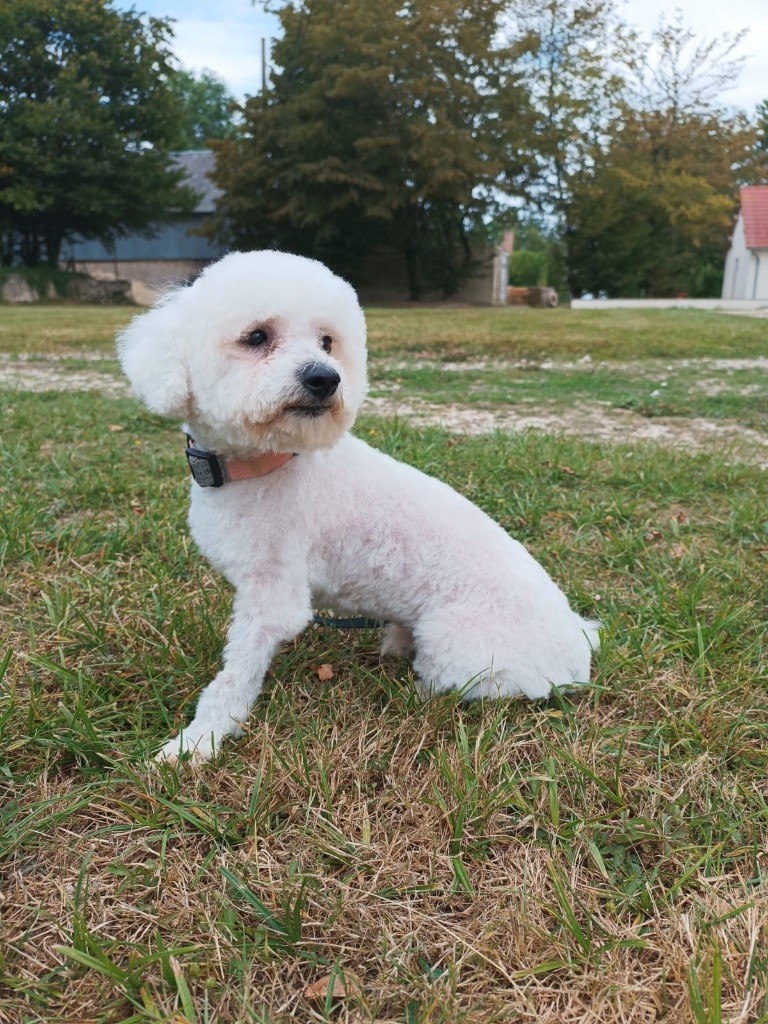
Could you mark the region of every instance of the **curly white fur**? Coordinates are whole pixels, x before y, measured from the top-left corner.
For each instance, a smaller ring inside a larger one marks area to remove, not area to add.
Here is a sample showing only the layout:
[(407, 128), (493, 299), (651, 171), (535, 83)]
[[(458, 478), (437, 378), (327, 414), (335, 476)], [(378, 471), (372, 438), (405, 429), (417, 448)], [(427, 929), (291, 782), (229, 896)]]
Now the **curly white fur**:
[[(368, 446), (348, 433), (366, 392), (365, 321), (353, 289), (318, 262), (274, 251), (231, 254), (207, 269), (191, 287), (175, 291), (130, 324), (117, 341), (121, 362), (137, 393), (154, 412), (186, 420), (198, 444), (221, 455), (242, 458), (266, 452), (298, 452), (298, 456), (270, 475), (207, 489), (191, 483), (190, 528), (198, 547), (235, 588), (234, 609), (221, 671), (202, 693), (192, 723), (160, 750), (159, 757), (174, 761), (186, 750), (199, 762), (212, 757), (224, 736), (239, 736), (277, 648), (307, 626), (317, 605), (388, 620), (383, 653), (414, 653), (414, 666), (426, 693), (457, 689), (465, 698), (516, 696), (544, 699), (556, 686), (587, 681), (598, 626), (579, 617), (541, 566), (484, 513), (446, 485)], [(309, 364), (330, 367), (340, 375), (338, 390), (315, 416), (301, 410), (300, 372)], [(267, 340), (256, 347), (247, 341), (252, 331), (262, 329)]]

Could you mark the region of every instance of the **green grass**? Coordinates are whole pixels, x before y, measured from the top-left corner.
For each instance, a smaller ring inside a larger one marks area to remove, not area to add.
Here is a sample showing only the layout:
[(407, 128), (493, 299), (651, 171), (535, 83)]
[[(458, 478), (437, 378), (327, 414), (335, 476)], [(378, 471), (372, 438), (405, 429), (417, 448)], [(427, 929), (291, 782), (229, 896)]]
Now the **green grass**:
[[(765, 354), (768, 329), (764, 320), (689, 310), (651, 311), (618, 310), (600, 311), (560, 309), (556, 310), (465, 308), (388, 309), (374, 308), (367, 311), (370, 352), (375, 356), (400, 354), (419, 355), (438, 360), (483, 356), (501, 359), (573, 359), (589, 354), (594, 360), (679, 359), (690, 357), (747, 357)], [(91, 348), (113, 353), (115, 332), (141, 310), (119, 307), (37, 306), (31, 307), (0, 306), (0, 351), (62, 354)]]
[[(456, 486), (526, 544), (556, 578), (579, 610), (604, 621), (604, 644), (591, 687), (540, 706), (515, 701), (461, 706), (452, 695), (420, 704), (407, 662), (379, 662), (376, 633), (312, 628), (278, 655), (244, 738), (199, 773), (149, 768), (146, 758), (189, 714), (194, 698), (217, 670), (230, 603), (229, 590), (194, 551), (185, 524), (187, 480), (179, 432), (126, 397), (1, 391), (3, 499), (0, 509), (0, 613), (5, 630), (0, 656), (0, 1022), (244, 1022), (333, 1021), (435, 1024), (521, 1021), (768, 1022), (768, 895), (766, 889), (768, 726), (768, 520), (764, 471), (717, 454), (680, 454), (655, 445), (606, 445), (531, 433), (468, 438), (367, 416), (356, 427), (362, 437)], [(98, 348), (120, 310), (102, 309), (68, 319), (40, 353)], [(576, 369), (571, 384), (588, 401), (647, 379), (640, 364), (632, 370)], [(735, 351), (689, 325), (678, 345), (692, 357)], [(395, 310), (402, 335), (424, 333), (429, 315)], [(562, 387), (542, 372), (525, 371), (525, 390)], [(736, 399), (727, 414), (743, 423), (752, 413)], [(430, 390), (429, 373), (418, 370), (407, 386)], [(694, 383), (682, 367), (675, 402)], [(333, 679), (321, 682), (317, 666), (333, 665)], [(728, 332), (736, 318), (711, 318)]]
[(688, 310), (538, 310), (525, 308), (443, 309), (372, 309), (367, 312), (370, 348), (373, 355), (404, 353), (442, 360), (483, 356), (501, 359), (576, 359), (588, 354), (595, 360), (676, 359), (691, 357), (742, 357), (765, 355), (768, 330), (765, 320)]
[(115, 332), (130, 321), (139, 311), (135, 308), (120, 306), (33, 305), (35, 306), (0, 306), (0, 351), (14, 355), (20, 353), (61, 356), (74, 352), (99, 350), (109, 357), (113, 356)]

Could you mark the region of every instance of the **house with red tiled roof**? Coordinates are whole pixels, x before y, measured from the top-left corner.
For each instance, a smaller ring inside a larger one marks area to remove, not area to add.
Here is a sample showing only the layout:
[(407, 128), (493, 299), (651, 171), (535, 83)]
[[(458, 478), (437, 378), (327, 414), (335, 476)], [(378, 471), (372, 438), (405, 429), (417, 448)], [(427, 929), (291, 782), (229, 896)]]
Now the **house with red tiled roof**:
[(768, 184), (741, 187), (740, 192), (741, 207), (731, 240), (731, 247), (726, 257), (722, 295), (722, 299), (768, 300)]

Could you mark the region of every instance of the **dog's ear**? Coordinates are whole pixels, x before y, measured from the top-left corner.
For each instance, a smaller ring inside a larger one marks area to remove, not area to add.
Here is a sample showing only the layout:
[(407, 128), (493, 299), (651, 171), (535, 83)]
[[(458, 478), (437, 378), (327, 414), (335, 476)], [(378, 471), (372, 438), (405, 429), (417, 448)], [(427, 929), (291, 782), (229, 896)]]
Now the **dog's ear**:
[(184, 291), (176, 291), (165, 297), (152, 309), (136, 317), (117, 337), (117, 350), (121, 365), (135, 392), (151, 411), (168, 417), (183, 418), (186, 414), (190, 396), (184, 329), (183, 309), (185, 297)]

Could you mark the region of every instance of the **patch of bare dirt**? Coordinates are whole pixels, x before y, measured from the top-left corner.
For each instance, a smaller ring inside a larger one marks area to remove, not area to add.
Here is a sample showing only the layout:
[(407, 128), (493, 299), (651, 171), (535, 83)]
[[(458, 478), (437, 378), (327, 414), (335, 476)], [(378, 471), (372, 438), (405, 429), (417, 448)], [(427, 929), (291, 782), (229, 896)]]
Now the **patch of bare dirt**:
[(0, 353), (0, 364), (20, 362), (58, 363), (64, 361), (87, 361), (91, 362), (108, 361), (113, 357), (109, 351), (87, 349), (89, 350), (75, 350), (59, 353), (22, 352), (14, 354)]
[(449, 372), (467, 372), (487, 370), (506, 370), (513, 369), (555, 371), (566, 371), (591, 368), (630, 373), (636, 376), (656, 376), (662, 369), (671, 372), (677, 369), (703, 370), (721, 373), (757, 369), (768, 371), (768, 357), (737, 358), (732, 356), (727, 358), (707, 357), (680, 359), (673, 362), (666, 360), (647, 360), (642, 363), (635, 361), (594, 360), (588, 353), (575, 360), (531, 359), (506, 360), (488, 359), (438, 361), (421, 359), (401, 359), (395, 360), (372, 358), (371, 364), (389, 372), (433, 368)]
[(693, 452), (717, 450), (737, 460), (756, 462), (762, 468), (768, 468), (768, 436), (727, 420), (710, 420), (703, 418), (644, 417), (632, 410), (614, 408), (607, 404), (574, 403), (571, 407), (537, 405), (535, 410), (522, 409), (518, 406), (501, 410), (485, 410), (449, 404), (430, 403), (410, 400), (402, 401), (387, 397), (368, 398), (366, 411), (383, 416), (399, 416), (416, 426), (438, 426), (451, 432), (473, 435), (485, 434), (498, 430), (514, 433), (530, 430), (576, 436), (589, 440), (622, 443), (629, 441), (650, 441)]
[[(737, 460), (754, 461), (762, 468), (768, 468), (768, 436), (728, 420), (710, 420), (703, 418), (644, 417), (632, 410), (620, 409), (601, 403), (575, 403), (569, 407), (538, 403), (535, 410), (519, 406), (492, 410), (415, 400), (400, 400), (389, 396), (368, 398), (366, 411), (383, 416), (400, 416), (417, 426), (438, 426), (451, 432), (475, 435), (501, 430), (514, 433), (529, 429), (607, 442), (650, 441), (689, 451), (719, 450)], [(20, 391), (37, 392), (51, 391), (70, 392), (94, 390), (108, 397), (117, 397), (128, 393), (129, 387), (124, 378), (111, 373), (88, 369), (72, 369), (59, 357), (34, 358), (21, 356), (0, 359), (0, 386)], [(768, 358), (753, 359), (705, 359), (680, 361), (677, 365), (706, 367), (715, 372), (768, 367)], [(476, 362), (443, 364), (452, 370), (479, 369), (482, 363)], [(576, 363), (540, 364), (542, 369), (582, 366), (589, 360), (582, 359)], [(104, 359), (103, 353), (84, 353), (63, 359)], [(713, 387), (721, 382), (709, 381)]]
[[(62, 392), (96, 391), (108, 397), (115, 397), (125, 394), (128, 390), (128, 382), (117, 375), (90, 369), (73, 369), (54, 357), (47, 357), (43, 360), (21, 359), (0, 359), (0, 386), (18, 391), (35, 392), (55, 391)], [(81, 355), (75, 356), (69, 355), (69, 359), (82, 359)]]
[(766, 392), (766, 385), (760, 384), (749, 384), (738, 386), (727, 380), (712, 378), (706, 378), (692, 382), (695, 387), (709, 397), (714, 397), (718, 395), (729, 393), (735, 393), (740, 396), (761, 395)]

